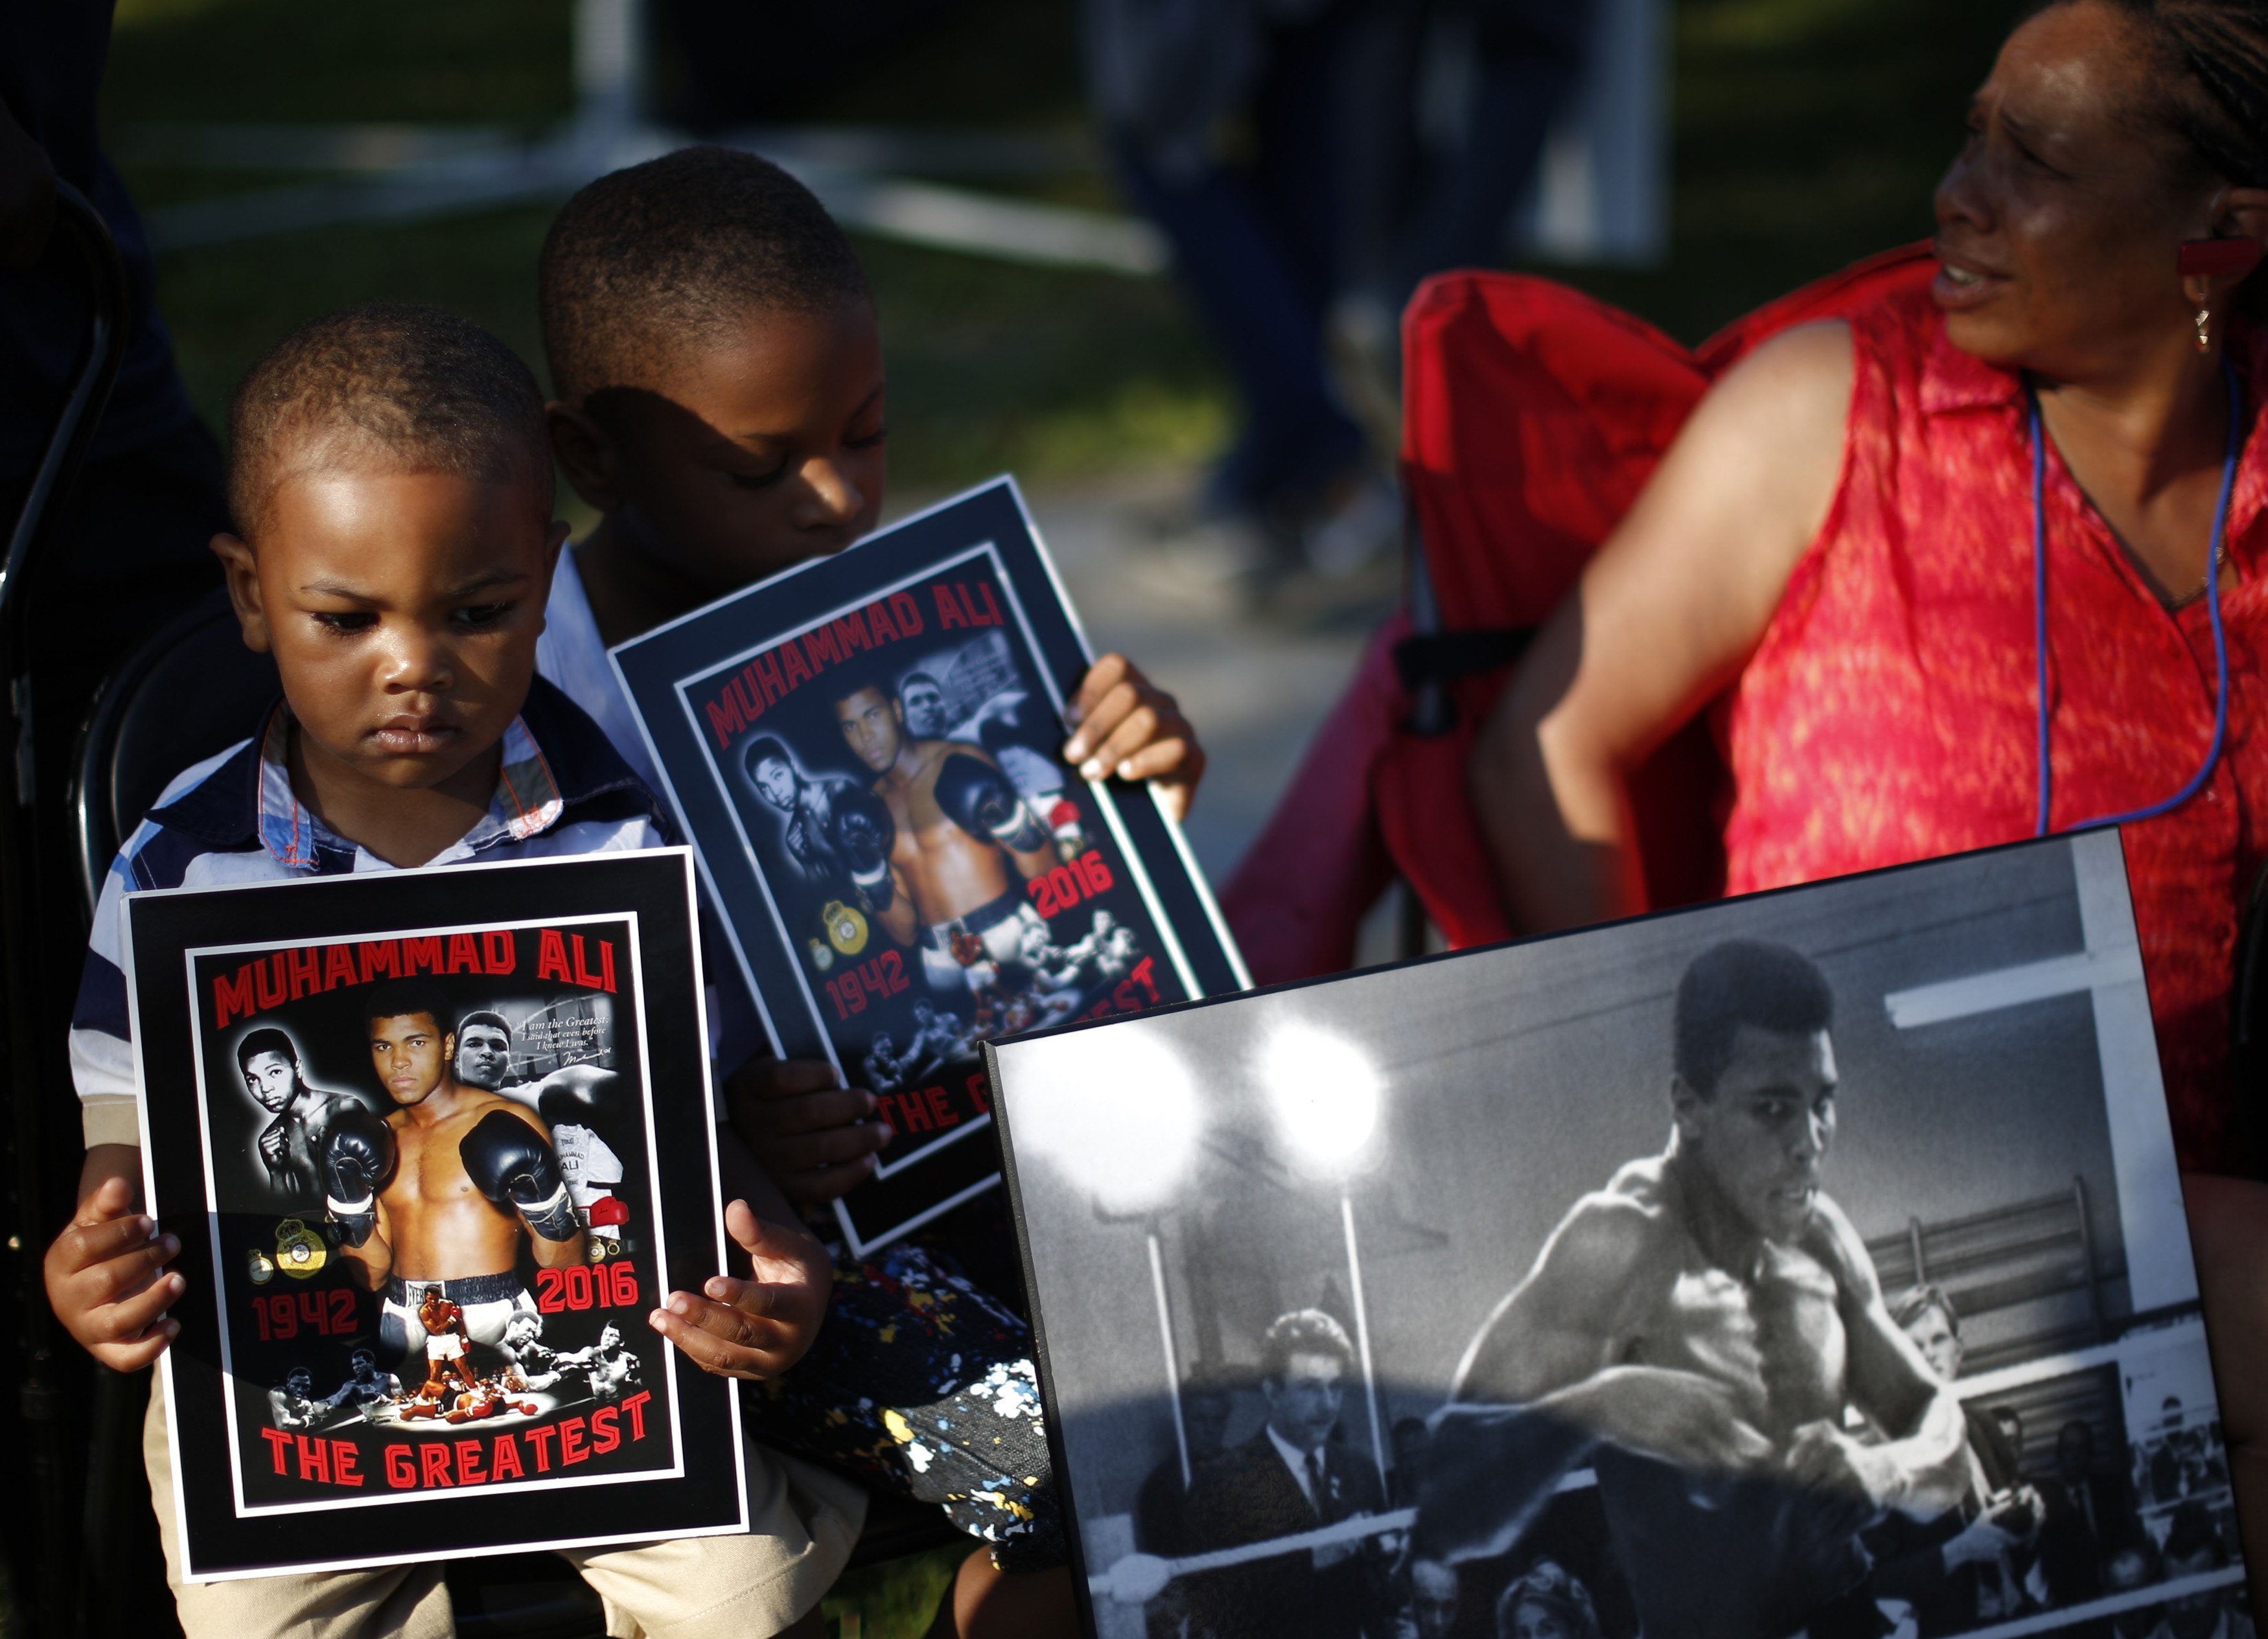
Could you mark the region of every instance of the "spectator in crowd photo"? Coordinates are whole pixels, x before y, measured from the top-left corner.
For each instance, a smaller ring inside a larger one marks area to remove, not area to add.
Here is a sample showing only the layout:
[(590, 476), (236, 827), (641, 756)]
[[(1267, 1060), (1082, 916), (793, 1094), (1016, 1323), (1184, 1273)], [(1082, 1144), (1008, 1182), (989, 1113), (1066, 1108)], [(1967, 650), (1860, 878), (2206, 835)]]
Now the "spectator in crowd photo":
[[(2138, 1526), (2133, 1535), (2113, 1545), (2103, 1563), (2102, 1592), (2106, 1597), (2132, 1594), (2164, 1580), (2164, 1561), (2154, 1540)], [(2082, 1639), (2147, 1639), (2159, 1630), (2163, 1613), (2161, 1604), (2145, 1602), (2117, 1611), (2104, 1621), (2076, 1631)]]
[(2064, 1606), (2100, 1594), (2113, 1547), (2129, 1542), (2140, 1528), (2128, 1489), (2121, 1477), (2098, 1470), (2094, 1426), (2083, 1419), (2072, 1419), (2058, 1431), (2055, 1476), (2038, 1486), (2044, 1510), (2038, 1544), (2037, 1573), (2051, 1605)]
[[(1137, 1496), (1134, 1522), (1137, 1550), (1165, 1560), (1202, 1551), (1189, 1521), (1190, 1488), (1196, 1475), (1222, 1453), (1235, 1401), (1233, 1385), (1219, 1376), (1193, 1375), (1181, 1389), (1182, 1433), (1186, 1444), (1189, 1478), (1185, 1480), (1182, 1452), (1169, 1451), (1145, 1477)], [(1180, 1639), (1189, 1621), (1187, 1582), (1178, 1579), (1169, 1584), (1145, 1609), (1145, 1628), (1152, 1639)]]
[(1591, 1593), (1583, 1583), (1555, 1561), (1545, 1559), (1538, 1562), (1506, 1586), (1496, 1605), (1496, 1639), (1601, 1639), (1601, 1629)]
[(1140, 1552), (1168, 1559), (1198, 1551), (1189, 1522), (1189, 1495), (1197, 1475), (1222, 1453), (1235, 1401), (1233, 1386), (1217, 1375), (1198, 1375), (1186, 1381), (1181, 1392), (1182, 1430), (1190, 1479), (1184, 1482), (1182, 1452), (1170, 1451), (1147, 1474), (1138, 1494), (1135, 1515), (1137, 1547)]
[[(1377, 1467), (1335, 1436), (1354, 1363), (1354, 1349), (1340, 1322), (1320, 1310), (1304, 1309), (1280, 1315), (1263, 1334), (1258, 1371), (1268, 1419), (1260, 1431), (1208, 1466), (1192, 1488), (1188, 1513), (1194, 1539), (1205, 1550), (1238, 1547), (1306, 1532), (1384, 1510)], [(1386, 1639), (1390, 1631), (1384, 1553), (1373, 1540), (1333, 1544), (1256, 1561), (1191, 1578), (1188, 1599), (1197, 1630), (1226, 1639), (1273, 1635), (1296, 1639)]]
[[(1967, 1482), (1957, 1504), (1932, 1518), (1919, 1520), (1896, 1510), (1866, 1534), (1874, 1560), (1874, 1590), (1878, 1599), (1901, 1600), (1911, 1607), (1922, 1639), (2014, 1618), (2029, 1608), (2025, 1584), (2041, 1522), (2040, 1499), (2021, 1479), (2018, 1455), (1996, 1416), (1984, 1408), (1963, 1404)], [(1901, 1295), (1890, 1306), (1890, 1315), (1941, 1383), (1951, 1385), (1959, 1378), (1964, 1356), (1958, 1311), (1942, 1289), (1925, 1283)]]
[[(2240, 1577), (2221, 1586), (2178, 1595), (2167, 1599), (2160, 1624), (2149, 1639), (2254, 1639), (2255, 1623), (2241, 1607), (2245, 1585)], [(2162, 1547), (2164, 1577), (2171, 1584), (2226, 1569), (2234, 1562), (2232, 1549), (2211, 1512), (2203, 1504), (2187, 1501), (2174, 1511)]]
[(1462, 1606), (1461, 1577), (1455, 1568), (1429, 1561), (1415, 1560), (1407, 1564), (1406, 1591), (1392, 1629), (1394, 1639), (1447, 1639), (1454, 1631)]

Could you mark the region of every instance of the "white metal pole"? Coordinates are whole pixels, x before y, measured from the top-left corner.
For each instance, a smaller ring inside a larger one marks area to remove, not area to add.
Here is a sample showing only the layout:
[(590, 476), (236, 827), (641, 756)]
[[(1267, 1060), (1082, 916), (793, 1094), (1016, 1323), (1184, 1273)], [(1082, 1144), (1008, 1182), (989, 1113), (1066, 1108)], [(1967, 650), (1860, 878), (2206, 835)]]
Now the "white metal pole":
[(1373, 1453), (1382, 1488), (1388, 1485), (1388, 1466), (1373, 1371), (1372, 1353), (1351, 1194), (1342, 1191), (1342, 1210), (1360, 1366), (1373, 1446)]
[(1167, 1385), (1182, 1475), (1186, 1492), (1192, 1485), (1192, 1468), (1179, 1393), (1180, 1371), (1174, 1345), (1160, 1238), (1154, 1228), (1147, 1233), (1148, 1252), (1166, 1365)]

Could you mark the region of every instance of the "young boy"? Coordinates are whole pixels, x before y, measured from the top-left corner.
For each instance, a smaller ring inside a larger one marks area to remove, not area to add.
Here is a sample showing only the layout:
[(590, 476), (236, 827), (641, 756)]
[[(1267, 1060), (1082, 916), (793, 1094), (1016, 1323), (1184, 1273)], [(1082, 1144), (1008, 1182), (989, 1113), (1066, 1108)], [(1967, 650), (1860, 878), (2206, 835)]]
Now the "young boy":
[[(88, 1147), (77, 1212), (47, 1254), (47, 1291), (58, 1319), (105, 1365), (130, 1371), (152, 1363), (177, 1334), (184, 1276), (167, 1268), (180, 1245), (142, 1212), (136, 1101), (120, 949), (120, 899), (126, 891), (653, 847), (667, 841), (666, 820), (593, 724), (534, 673), (536, 641), (565, 526), (556, 524), (541, 397), (524, 364), (475, 326), (427, 309), (380, 305), (317, 320), (283, 342), (241, 386), (232, 412), (231, 506), (239, 533), (215, 538), (247, 645), (275, 655), (285, 695), (255, 738), (182, 774), (118, 856), (98, 908), (70, 1045)], [(818, 1632), (816, 1605), (857, 1538), (864, 1500), (839, 1477), (751, 1448), (753, 1533), (569, 1554), (608, 1606), (610, 1631), (709, 1635)], [(777, 1375), (807, 1349), (826, 1300), (824, 1253), (736, 1143), (726, 1226), (755, 1275), (671, 1294), (648, 1322), (703, 1368), (743, 1378)], [(163, 1394), (153, 1394), (144, 1434), (146, 1464), (181, 1624), (189, 1635), (448, 1633), (449, 1599), (438, 1564), (201, 1584), (180, 1579)]]
[[(562, 559), (540, 663), (637, 763), (646, 759), (633, 717), (605, 660), (605, 648), (806, 559), (841, 549), (875, 526), (885, 485), (885, 376), (873, 300), (850, 243), (808, 190), (762, 158), (696, 147), (600, 179), (563, 207), (542, 248), (540, 288), (545, 343), (559, 401), (549, 407), (554, 448), (571, 482), (603, 519)], [(895, 1244), (867, 1265), (838, 1257), (829, 1322), (812, 1358), (768, 1391), (765, 1437), (920, 1499), (942, 1503), (957, 1525), (991, 1545), (965, 1563), (939, 1632), (1072, 1632), (1071, 1600), (1025, 1319), (998, 1297), (1015, 1289), (1013, 1240), (995, 1200), (939, 1234)], [(790, 1198), (811, 1209), (865, 1180), (888, 1137), (870, 1091), (841, 1087), (825, 1062), (757, 1061), (727, 1085), (734, 1121)], [(1176, 819), (1185, 812), (1205, 760), (1178, 707), (1119, 655), (1092, 668), (1069, 709), (1076, 728), (1064, 755), (1086, 778), (1150, 779)], [(945, 1451), (913, 1437), (943, 1422), (966, 1432)], [(1000, 1577), (1000, 1567), (1051, 1574)]]

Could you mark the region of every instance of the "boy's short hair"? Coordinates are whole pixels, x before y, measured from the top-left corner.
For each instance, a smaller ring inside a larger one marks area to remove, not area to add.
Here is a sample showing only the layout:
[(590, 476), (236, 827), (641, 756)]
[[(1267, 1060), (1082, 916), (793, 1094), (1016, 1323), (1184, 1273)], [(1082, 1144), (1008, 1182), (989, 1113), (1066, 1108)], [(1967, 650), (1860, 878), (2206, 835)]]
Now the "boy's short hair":
[(373, 303), (345, 309), (306, 322), (269, 351), (242, 380), (232, 402), (229, 497), (238, 532), (249, 536), (277, 484), (290, 469), (320, 469), (369, 457), (404, 470), (526, 479), (549, 519), (554, 481), (541, 393), (530, 369), (504, 343), (468, 319), (414, 303)]
[(653, 367), (751, 312), (828, 312), (850, 299), (872, 299), (865, 273), (847, 237), (810, 190), (772, 163), (747, 152), (698, 145), (603, 176), (570, 198), (548, 232), (539, 261), (539, 299), (544, 346), (558, 397), (578, 404), (607, 386), (653, 386)]

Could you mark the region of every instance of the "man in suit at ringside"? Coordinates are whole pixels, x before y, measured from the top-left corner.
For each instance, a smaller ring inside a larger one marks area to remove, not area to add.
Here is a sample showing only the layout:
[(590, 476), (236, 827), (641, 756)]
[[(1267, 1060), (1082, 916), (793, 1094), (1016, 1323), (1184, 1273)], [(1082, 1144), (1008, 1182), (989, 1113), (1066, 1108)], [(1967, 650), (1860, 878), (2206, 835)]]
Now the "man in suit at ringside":
[[(1258, 1434), (1224, 1454), (1197, 1474), (1189, 1498), (1190, 1535), (1201, 1549), (1226, 1548), (1289, 1536), (1384, 1510), (1383, 1488), (1374, 1463), (1332, 1437), (1353, 1365), (1353, 1348), (1339, 1322), (1319, 1310), (1299, 1310), (1279, 1317), (1263, 1336), (1260, 1369), (1269, 1421)], [(1189, 1591), (1194, 1632), (1211, 1639), (1388, 1639), (1390, 1609), (1387, 1595), (1388, 1551), (1374, 1537), (1268, 1557), (1196, 1578)]]

